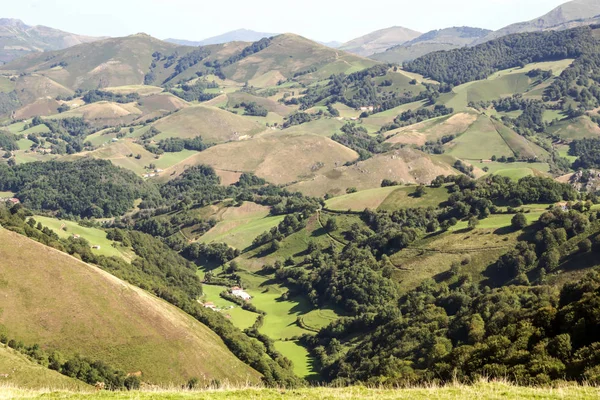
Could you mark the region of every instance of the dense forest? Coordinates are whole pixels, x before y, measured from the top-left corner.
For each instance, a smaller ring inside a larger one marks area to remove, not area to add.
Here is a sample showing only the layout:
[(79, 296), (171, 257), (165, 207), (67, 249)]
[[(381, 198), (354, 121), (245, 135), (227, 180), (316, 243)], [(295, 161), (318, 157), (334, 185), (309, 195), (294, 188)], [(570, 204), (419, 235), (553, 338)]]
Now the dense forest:
[(450, 84), (455, 86), (472, 81), (484, 79), (496, 71), (506, 69), (523, 66), (528, 63), (557, 60), (569, 58), (578, 58), (585, 54), (598, 54), (599, 44), (592, 34), (592, 27), (583, 27), (569, 30), (527, 33), (511, 35), (476, 46), (441, 52), (435, 52), (404, 64), (404, 68), (409, 71), (418, 73), (442, 83)]
[(29, 208), (34, 210), (55, 212), (59, 216), (66, 217), (70, 216), (102, 218), (122, 215), (132, 208), (136, 199), (157, 196), (157, 190), (144, 182), (132, 172), (113, 166), (109, 161), (99, 160), (84, 159), (74, 162), (36, 162), (10, 167), (4, 164), (0, 164), (0, 190), (11, 191)]

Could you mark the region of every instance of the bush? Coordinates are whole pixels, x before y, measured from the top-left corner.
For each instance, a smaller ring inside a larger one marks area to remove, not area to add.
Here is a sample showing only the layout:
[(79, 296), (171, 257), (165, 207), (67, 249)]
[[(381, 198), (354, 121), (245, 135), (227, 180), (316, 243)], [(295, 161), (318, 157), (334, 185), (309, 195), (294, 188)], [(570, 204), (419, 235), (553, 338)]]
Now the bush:
[(520, 212), (519, 212), (512, 218), (511, 223), (512, 227), (516, 230), (520, 230), (525, 228), (528, 224), (527, 218), (526, 217), (524, 213)]

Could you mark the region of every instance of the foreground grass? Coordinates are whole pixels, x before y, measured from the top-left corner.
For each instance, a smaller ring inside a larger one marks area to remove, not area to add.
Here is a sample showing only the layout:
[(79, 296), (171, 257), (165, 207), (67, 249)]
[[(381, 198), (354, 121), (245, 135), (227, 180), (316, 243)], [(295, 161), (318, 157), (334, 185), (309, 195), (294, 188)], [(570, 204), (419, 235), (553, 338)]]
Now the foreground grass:
[(398, 399), (437, 399), (441, 400), (478, 399), (593, 399), (600, 397), (600, 389), (586, 386), (568, 386), (556, 388), (539, 388), (519, 387), (504, 383), (483, 383), (471, 386), (455, 385), (444, 387), (434, 387), (399, 389), (369, 389), (362, 387), (355, 387), (335, 389), (331, 388), (310, 388), (293, 390), (273, 389), (223, 389), (200, 391), (163, 390), (131, 392), (81, 392), (37, 391), (17, 389), (8, 387), (0, 388), (0, 399), (34, 399), (38, 398), (49, 399), (141, 399), (226, 399), (231, 400), (272, 399), (301, 399), (305, 400), (316, 399), (371, 399), (375, 400)]

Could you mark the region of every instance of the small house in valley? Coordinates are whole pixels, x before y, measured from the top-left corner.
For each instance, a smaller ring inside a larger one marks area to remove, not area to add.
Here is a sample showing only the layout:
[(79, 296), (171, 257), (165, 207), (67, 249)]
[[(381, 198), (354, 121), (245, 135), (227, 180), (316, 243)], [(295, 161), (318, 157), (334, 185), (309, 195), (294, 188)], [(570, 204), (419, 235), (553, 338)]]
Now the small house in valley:
[(240, 287), (232, 287), (231, 290), (232, 295), (240, 298), (244, 300), (245, 301), (249, 301), (252, 297)]

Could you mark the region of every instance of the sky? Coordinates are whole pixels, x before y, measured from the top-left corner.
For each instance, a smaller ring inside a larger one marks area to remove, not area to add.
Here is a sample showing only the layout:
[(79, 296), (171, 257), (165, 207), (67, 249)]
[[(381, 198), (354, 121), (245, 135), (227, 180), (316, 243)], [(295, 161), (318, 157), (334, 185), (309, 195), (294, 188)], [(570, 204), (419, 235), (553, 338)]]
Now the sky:
[(115, 37), (144, 32), (161, 39), (172, 38), (192, 40), (200, 40), (233, 30), (243, 28), (270, 33), (295, 33), (315, 40), (344, 42), (376, 30), (394, 26), (402, 26), (422, 32), (453, 26), (470, 26), (495, 30), (513, 23), (533, 19), (546, 13), (567, 0), (390, 0), (368, 1), (346, 0), (230, 0), (226, 1), (186, 0), (28, 0), (4, 1), (0, 9), (0, 17), (21, 19), (28, 25), (44, 25), (74, 33), (95, 36), (111, 36)]

